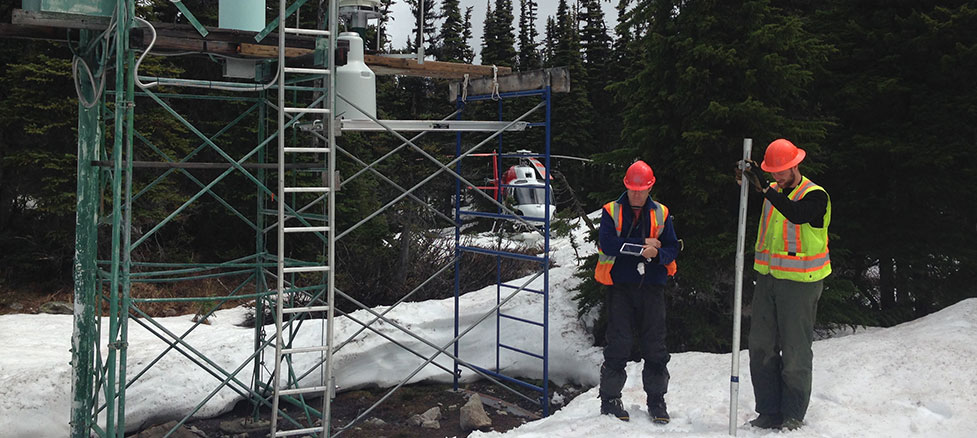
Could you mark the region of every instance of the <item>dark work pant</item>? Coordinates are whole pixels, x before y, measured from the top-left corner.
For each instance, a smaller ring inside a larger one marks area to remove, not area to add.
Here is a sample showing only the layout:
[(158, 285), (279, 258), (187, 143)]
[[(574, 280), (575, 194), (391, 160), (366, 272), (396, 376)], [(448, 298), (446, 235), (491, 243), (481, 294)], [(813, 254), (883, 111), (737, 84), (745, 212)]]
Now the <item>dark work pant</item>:
[(670, 359), (665, 342), (666, 338), (664, 288), (660, 285), (612, 285), (609, 292), (608, 309), (608, 322), (604, 352), (604, 363), (601, 368), (600, 397), (606, 400), (620, 397), (626, 380), (625, 367), (631, 355), (634, 328), (637, 324), (641, 355), (645, 362), (642, 374), (644, 390), (648, 396), (666, 393), (669, 377), (666, 365)]
[(782, 414), (785, 418), (804, 419), (809, 403), (812, 385), (813, 331), (818, 301), (823, 288), (823, 281), (807, 283), (776, 279), (768, 275), (758, 275), (757, 282), (752, 301), (752, 313), (749, 340), (750, 367), (757, 412), (763, 414)]

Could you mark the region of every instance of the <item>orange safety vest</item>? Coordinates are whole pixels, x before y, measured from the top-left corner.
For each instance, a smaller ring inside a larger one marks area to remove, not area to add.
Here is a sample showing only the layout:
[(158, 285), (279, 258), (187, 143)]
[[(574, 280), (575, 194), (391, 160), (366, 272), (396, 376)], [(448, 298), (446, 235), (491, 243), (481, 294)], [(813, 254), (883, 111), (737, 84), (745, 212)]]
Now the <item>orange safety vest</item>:
[[(613, 282), (611, 275), (611, 271), (616, 257), (604, 254), (598, 244), (598, 263), (595, 272), (595, 278), (599, 283), (612, 286)], [(658, 238), (664, 229), (664, 225), (669, 213), (668, 208), (663, 204), (651, 201), (660, 208), (653, 208), (655, 214), (651, 216), (651, 223), (649, 237), (654, 238)], [(603, 206), (604, 211), (611, 215), (615, 223), (615, 230), (618, 237), (621, 235), (623, 223), (622, 212), (623, 208), (622, 204), (616, 201), (612, 201)], [(677, 265), (674, 260), (665, 265), (668, 276), (674, 276), (677, 271)]]

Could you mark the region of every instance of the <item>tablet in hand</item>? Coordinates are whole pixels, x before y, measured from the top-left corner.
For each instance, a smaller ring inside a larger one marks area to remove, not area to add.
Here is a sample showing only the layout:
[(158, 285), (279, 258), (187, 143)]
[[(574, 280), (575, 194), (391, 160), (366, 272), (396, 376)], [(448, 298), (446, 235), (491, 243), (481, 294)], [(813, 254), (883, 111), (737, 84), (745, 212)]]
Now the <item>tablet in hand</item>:
[(631, 243), (624, 243), (620, 249), (620, 253), (630, 255), (640, 256), (644, 249), (643, 245)]

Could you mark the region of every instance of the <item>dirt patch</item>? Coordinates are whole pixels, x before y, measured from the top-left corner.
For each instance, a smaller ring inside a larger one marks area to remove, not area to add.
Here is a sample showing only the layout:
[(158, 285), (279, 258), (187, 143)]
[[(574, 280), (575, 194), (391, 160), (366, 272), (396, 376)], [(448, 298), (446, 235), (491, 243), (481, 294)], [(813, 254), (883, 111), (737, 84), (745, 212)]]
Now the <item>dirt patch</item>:
[[(359, 421), (342, 432), (341, 436), (354, 438), (397, 437), (437, 438), (450, 437), (467, 437), (469, 433), (460, 428), (460, 409), (468, 400), (469, 394), (478, 393), (482, 397), (485, 410), (492, 421), (492, 427), (483, 430), (504, 432), (543, 416), (538, 406), (491, 382), (479, 381), (461, 386), (457, 392), (450, 383), (428, 383), (405, 386), (396, 391)], [(210, 438), (255, 438), (268, 436), (268, 410), (261, 410), (258, 424), (251, 430), (234, 429), (242, 424), (249, 424), (252, 418), (252, 406), (246, 401), (238, 404), (233, 411), (219, 417), (189, 422), (188, 426), (196, 427)], [(371, 388), (338, 393), (332, 404), (333, 433), (345, 427), (389, 392), (389, 388)], [(435, 406), (441, 410), (438, 430), (411, 424), (409, 419), (416, 414), (421, 414)], [(589, 388), (570, 385), (558, 386), (550, 382), (550, 394), (561, 394), (566, 403)], [(294, 418), (306, 419), (302, 410), (291, 405), (284, 409)], [(564, 406), (551, 403), (550, 410), (551, 414)], [(318, 409), (321, 405), (320, 400), (310, 403)], [(535, 393), (524, 394), (535, 399)]]
[(39, 286), (31, 286), (12, 288), (0, 286), (0, 315), (24, 313), (29, 314), (37, 313), (40, 306), (45, 303), (55, 301), (72, 302), (73, 298), (71, 288), (67, 287), (55, 290), (45, 289)]
[[(208, 311), (221, 302), (233, 289), (232, 285), (237, 285), (234, 279), (211, 278), (207, 279), (161, 284), (136, 283), (131, 286), (130, 296), (134, 298), (177, 298), (196, 297), (205, 298), (200, 301), (150, 302), (137, 304), (141, 311), (154, 317), (194, 314)], [(13, 314), (37, 314), (41, 305), (53, 301), (72, 303), (74, 299), (71, 285), (53, 291), (47, 290), (38, 285), (27, 285), (15, 288), (0, 286), (0, 315)], [(226, 300), (220, 307), (225, 309), (235, 307), (251, 301), (249, 298), (242, 300)], [(245, 286), (237, 295), (249, 294), (253, 292), (253, 286)], [(108, 303), (103, 302), (103, 311), (108, 311)]]

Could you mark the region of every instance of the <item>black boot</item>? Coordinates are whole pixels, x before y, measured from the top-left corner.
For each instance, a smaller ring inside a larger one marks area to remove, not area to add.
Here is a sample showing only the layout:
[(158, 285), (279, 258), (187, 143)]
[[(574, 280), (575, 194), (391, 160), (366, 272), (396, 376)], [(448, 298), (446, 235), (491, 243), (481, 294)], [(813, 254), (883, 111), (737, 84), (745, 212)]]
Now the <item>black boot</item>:
[(758, 417), (748, 423), (753, 427), (765, 429), (777, 429), (781, 428), (783, 421), (782, 415), (778, 414), (759, 414)]
[(801, 428), (804, 424), (802, 420), (797, 419), (789, 417), (785, 417), (782, 423), (781, 427), (788, 430), (792, 431)]
[(629, 413), (624, 409), (622, 401), (620, 398), (615, 398), (611, 399), (601, 399), (601, 408), (600, 410), (602, 415), (612, 415), (623, 421), (629, 421)]
[(659, 424), (669, 424), (670, 419), (664, 399), (664, 394), (654, 394), (648, 396), (648, 409), (649, 415), (654, 423)]

